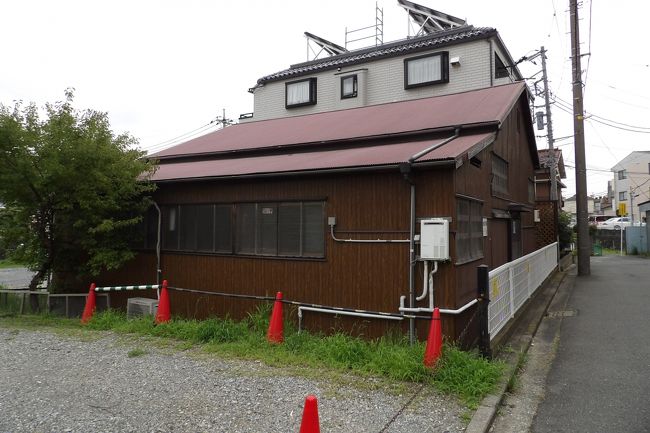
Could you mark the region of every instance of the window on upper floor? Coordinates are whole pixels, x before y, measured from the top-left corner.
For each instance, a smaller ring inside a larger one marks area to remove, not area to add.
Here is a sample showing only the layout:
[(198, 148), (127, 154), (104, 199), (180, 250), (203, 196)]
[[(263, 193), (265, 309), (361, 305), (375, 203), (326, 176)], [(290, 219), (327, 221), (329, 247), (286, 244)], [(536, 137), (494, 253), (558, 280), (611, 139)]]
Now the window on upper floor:
[(317, 87), (316, 85), (317, 81), (315, 77), (294, 81), (286, 83), (285, 94), (285, 104), (286, 108), (291, 108), (316, 104), (317, 100), (316, 96), (317, 92), (316, 91)]
[(619, 170), (617, 173), (619, 181), (620, 180), (628, 179), (627, 178), (627, 171), (625, 170)]
[(449, 69), (448, 52), (438, 52), (440, 53), (429, 54), (421, 56), (409, 58), (404, 60), (404, 83), (405, 89), (441, 83), (445, 83), (449, 81)]
[(504, 160), (495, 154), (492, 154), (492, 183), (491, 181), (492, 193), (493, 195), (498, 194), (508, 194), (508, 163)]
[(622, 191), (620, 192), (619, 193), (619, 201), (622, 201), (627, 200), (627, 193), (626, 191)]
[(509, 72), (507, 68), (501, 59), (497, 54), (495, 51), (494, 55), (495, 57), (495, 61), (494, 65), (495, 67), (494, 74), (495, 78), (505, 78), (509, 77)]
[(341, 77), (341, 99), (353, 98), (357, 97), (358, 91), (358, 86), (357, 75), (352, 75), (348, 76)]

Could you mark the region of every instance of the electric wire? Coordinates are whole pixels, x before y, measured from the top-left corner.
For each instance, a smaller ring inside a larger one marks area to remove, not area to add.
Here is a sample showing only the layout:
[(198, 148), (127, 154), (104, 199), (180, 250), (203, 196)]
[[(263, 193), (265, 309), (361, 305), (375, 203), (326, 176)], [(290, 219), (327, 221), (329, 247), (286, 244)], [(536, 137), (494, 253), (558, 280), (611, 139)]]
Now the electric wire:
[(197, 135), (206, 131), (211, 127), (215, 125), (216, 121), (213, 120), (199, 127), (187, 132), (170, 139), (160, 142), (147, 148), (148, 151), (155, 151), (165, 147), (170, 146), (176, 143), (181, 140), (186, 140), (192, 138)]
[(278, 300), (275, 297), (269, 296), (238, 294), (191, 289), (168, 286), (168, 289), (180, 292), (235, 298), (272, 302), (277, 300), (284, 304), (325, 309), (335, 311), (349, 312), (366, 313), (370, 313), (390, 317), (402, 317), (423, 320), (432, 320), (432, 316), (422, 316), (406, 314), (390, 313), (372, 311), (339, 307), (326, 306), (318, 304), (307, 303), (285, 299)]

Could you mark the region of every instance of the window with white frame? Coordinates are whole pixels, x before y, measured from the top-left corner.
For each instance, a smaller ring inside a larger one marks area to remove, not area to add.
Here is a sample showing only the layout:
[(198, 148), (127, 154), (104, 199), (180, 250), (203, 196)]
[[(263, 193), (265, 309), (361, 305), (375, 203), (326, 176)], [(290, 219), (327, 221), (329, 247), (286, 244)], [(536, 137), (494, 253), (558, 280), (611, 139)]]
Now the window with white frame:
[(456, 262), (465, 262), (481, 258), (483, 257), (483, 231), (482, 204), (480, 201), (463, 198), (457, 198), (457, 224), (455, 237), (456, 243)]
[(290, 108), (316, 104), (316, 78), (306, 78), (308, 79), (299, 80), (286, 83), (285, 94), (286, 101), (285, 102), (286, 108)]
[(357, 97), (357, 92), (358, 94), (357, 88), (358, 84), (357, 79), (357, 75), (351, 75), (347, 76), (341, 77), (341, 99), (352, 98)]
[(404, 60), (404, 80), (405, 89), (416, 87), (448, 82), (448, 68), (449, 64), (448, 57), (448, 52), (440, 52), (432, 54), (410, 58)]
[(626, 191), (622, 191), (620, 192), (619, 193), (619, 201), (623, 201), (627, 200), (627, 193)]

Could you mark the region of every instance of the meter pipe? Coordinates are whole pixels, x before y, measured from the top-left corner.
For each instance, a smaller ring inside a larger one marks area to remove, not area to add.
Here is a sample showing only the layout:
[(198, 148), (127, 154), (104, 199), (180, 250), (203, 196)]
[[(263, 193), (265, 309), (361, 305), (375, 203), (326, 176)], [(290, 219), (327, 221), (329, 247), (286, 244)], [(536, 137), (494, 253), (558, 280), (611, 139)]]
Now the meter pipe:
[[(400, 169), (406, 180), (410, 185), (410, 224), (409, 233), (410, 237), (409, 242), (409, 308), (414, 308), (416, 296), (415, 293), (415, 268), (416, 266), (415, 243), (416, 208), (415, 203), (416, 196), (415, 183), (411, 172), (413, 163), (418, 159), (436, 149), (448, 143), (458, 137), (460, 133), (460, 127), (455, 127), (453, 135), (445, 139), (440, 142), (426, 148), (410, 157), (406, 164), (400, 164)], [(409, 341), (412, 345), (415, 340), (415, 319), (409, 319)]]

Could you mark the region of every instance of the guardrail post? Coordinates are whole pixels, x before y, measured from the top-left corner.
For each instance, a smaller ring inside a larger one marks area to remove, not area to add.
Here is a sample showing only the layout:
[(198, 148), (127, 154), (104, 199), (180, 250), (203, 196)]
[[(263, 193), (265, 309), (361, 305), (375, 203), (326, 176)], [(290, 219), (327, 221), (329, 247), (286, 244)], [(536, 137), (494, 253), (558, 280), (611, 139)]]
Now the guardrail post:
[(512, 318), (515, 316), (514, 295), (515, 295), (514, 290), (515, 292), (514, 275), (513, 266), (508, 267), (509, 292), (510, 317)]
[(479, 350), (482, 356), (488, 359), (492, 359), (492, 353), (490, 345), (489, 320), (488, 307), (490, 302), (489, 285), (489, 271), (487, 265), (481, 265), (477, 267), (477, 283), (478, 281), (477, 298), (478, 303), (477, 306), (478, 321), (479, 327), (479, 338), (478, 340)]

